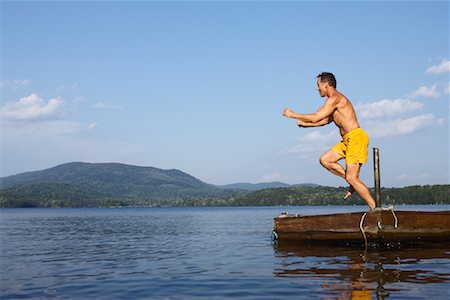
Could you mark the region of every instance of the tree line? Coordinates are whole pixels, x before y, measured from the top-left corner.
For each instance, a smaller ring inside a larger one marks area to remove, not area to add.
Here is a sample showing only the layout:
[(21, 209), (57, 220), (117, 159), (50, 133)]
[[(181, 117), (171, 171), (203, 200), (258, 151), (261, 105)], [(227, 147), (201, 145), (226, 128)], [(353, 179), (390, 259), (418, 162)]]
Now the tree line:
[[(155, 193), (135, 195), (120, 196), (111, 192), (99, 191), (94, 188), (89, 188), (60, 183), (53, 183), (49, 184), (29, 184), (0, 190), (0, 207), (5, 208), (34, 207), (50, 208), (57, 207), (125, 207), (129, 206), (137, 207), (174, 206), (296, 206), (319, 205), (353, 205), (364, 204), (363, 200), (355, 193), (350, 199), (342, 200), (346, 191), (346, 187), (326, 187), (322, 186), (312, 187), (271, 188), (252, 192), (246, 191), (229, 191), (224, 195), (183, 198), (178, 192), (171, 195), (165, 194), (159, 198)], [(450, 204), (450, 185), (421, 185), (398, 188), (381, 188), (381, 195), (382, 203), (386, 205), (417, 204)]]
[[(251, 206), (259, 206), (264, 205), (273, 206), (280, 205), (286, 206), (329, 205), (352, 205), (365, 204), (364, 200), (355, 193), (348, 200), (343, 200), (343, 196), (348, 189), (345, 187), (299, 187), (281, 188), (261, 190), (253, 193), (222, 199), (212, 200), (214, 204), (222, 205)], [(381, 200), (383, 204), (388, 205), (413, 204), (450, 204), (450, 185), (432, 185), (418, 186), (413, 186), (398, 188), (381, 188)], [(374, 190), (370, 189), (373, 196)]]

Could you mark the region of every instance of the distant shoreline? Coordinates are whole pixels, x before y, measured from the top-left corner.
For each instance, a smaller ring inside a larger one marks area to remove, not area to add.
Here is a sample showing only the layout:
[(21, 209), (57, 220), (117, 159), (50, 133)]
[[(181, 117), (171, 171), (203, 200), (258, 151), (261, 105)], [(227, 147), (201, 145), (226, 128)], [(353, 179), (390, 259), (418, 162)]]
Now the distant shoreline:
[[(363, 200), (356, 194), (346, 201), (341, 198), (347, 188), (341, 187), (337, 188), (320, 186), (313, 187), (309, 186), (281, 188), (272, 188), (245, 193), (232, 191), (230, 195), (224, 196), (219, 195), (206, 197), (188, 198), (184, 199), (177, 197), (161, 199), (150, 197), (136, 197), (104, 196), (94, 193), (77, 194), (81, 190), (67, 189), (45, 190), (45, 186), (25, 186), (0, 190), (0, 208), (110, 208), (118, 208), (122, 207), (135, 208), (170, 207), (212, 207), (295, 206), (341, 206), (364, 205)], [(383, 205), (441, 205), (450, 204), (450, 185), (427, 185), (425, 186), (413, 186), (401, 188), (381, 188)], [(39, 191), (33, 194), (34, 189)]]

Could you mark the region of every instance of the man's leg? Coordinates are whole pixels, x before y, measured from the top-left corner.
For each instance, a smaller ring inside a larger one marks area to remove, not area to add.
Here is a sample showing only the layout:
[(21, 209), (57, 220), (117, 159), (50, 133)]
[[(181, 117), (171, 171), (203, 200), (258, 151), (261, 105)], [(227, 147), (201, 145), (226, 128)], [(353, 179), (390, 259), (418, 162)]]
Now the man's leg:
[(368, 189), (365, 185), (359, 178), (359, 173), (361, 165), (359, 163), (356, 163), (352, 164), (347, 164), (346, 167), (346, 171), (345, 178), (346, 180), (363, 199), (371, 209), (374, 209), (376, 206), (375, 200), (372, 197)]
[(337, 151), (333, 149), (329, 149), (328, 151), (323, 154), (320, 158), (320, 162), (322, 166), (332, 173), (345, 179), (345, 173), (346, 173), (343, 167), (339, 164), (337, 162), (343, 158)]
[[(342, 159), (344, 158), (337, 151), (333, 149), (331, 149), (326, 152), (320, 157), (320, 164), (332, 173), (343, 178), (344, 180), (346, 177), (346, 172), (342, 166), (338, 163), (337, 162)], [(348, 192), (344, 195), (344, 200), (348, 199), (352, 194), (354, 192), (354, 188), (350, 185)]]

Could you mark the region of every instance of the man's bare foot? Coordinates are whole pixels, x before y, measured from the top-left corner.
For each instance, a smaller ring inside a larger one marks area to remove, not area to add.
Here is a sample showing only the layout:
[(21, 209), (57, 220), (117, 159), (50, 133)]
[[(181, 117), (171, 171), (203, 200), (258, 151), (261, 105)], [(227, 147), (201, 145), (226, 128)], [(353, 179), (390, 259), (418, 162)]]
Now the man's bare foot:
[(348, 191), (347, 192), (344, 197), (344, 200), (346, 200), (353, 194), (355, 190), (354, 190), (353, 186), (350, 186)]

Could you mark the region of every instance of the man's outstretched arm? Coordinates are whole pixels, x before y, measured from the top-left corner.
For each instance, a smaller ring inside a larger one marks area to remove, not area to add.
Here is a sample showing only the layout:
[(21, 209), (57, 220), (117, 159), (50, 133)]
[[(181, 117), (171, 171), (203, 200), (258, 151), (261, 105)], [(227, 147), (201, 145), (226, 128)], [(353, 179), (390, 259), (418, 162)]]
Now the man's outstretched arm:
[(297, 119), (298, 120), (304, 122), (311, 123), (315, 123), (322, 122), (322, 120), (327, 119), (332, 115), (337, 106), (336, 100), (331, 98), (328, 98), (323, 106), (318, 109), (315, 113), (311, 114), (301, 114), (293, 112), (291, 109), (287, 108), (283, 110), (283, 115), (289, 118)]
[(333, 120), (331, 116), (327, 118), (325, 118), (323, 119), (318, 122), (306, 122), (299, 120), (297, 120), (297, 125), (300, 127), (318, 127), (326, 125), (332, 122)]

